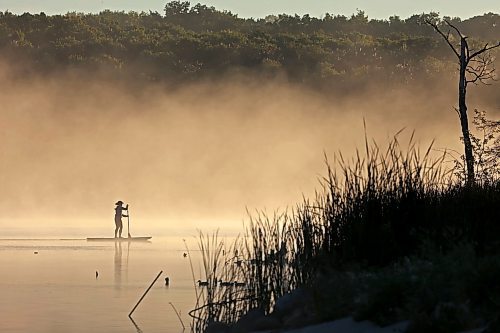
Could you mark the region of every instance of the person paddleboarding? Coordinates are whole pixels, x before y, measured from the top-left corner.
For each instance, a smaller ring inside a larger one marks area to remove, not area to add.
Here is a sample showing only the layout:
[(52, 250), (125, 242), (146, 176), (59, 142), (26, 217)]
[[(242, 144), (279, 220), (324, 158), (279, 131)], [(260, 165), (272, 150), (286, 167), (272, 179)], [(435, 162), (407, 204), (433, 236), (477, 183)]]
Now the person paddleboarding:
[(115, 227), (116, 225), (114, 237), (117, 238), (117, 233), (119, 238), (122, 238), (122, 230), (123, 226), (122, 221), (122, 217), (128, 217), (128, 215), (123, 214), (122, 211), (124, 210), (128, 212), (128, 203), (124, 208), (123, 205), (122, 207), (123, 203), (121, 200), (115, 203)]

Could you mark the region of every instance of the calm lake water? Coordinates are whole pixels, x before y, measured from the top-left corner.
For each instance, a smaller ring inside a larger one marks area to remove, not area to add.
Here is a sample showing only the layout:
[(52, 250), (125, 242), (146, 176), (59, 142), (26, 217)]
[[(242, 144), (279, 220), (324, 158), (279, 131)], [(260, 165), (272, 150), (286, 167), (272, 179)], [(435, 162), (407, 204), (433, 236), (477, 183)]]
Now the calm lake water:
[[(144, 332), (182, 332), (182, 326), (170, 304), (171, 302), (179, 312), (188, 332), (191, 320), (187, 313), (195, 306), (195, 293), (189, 259), (182, 256), (185, 250), (182, 238), (153, 238), (151, 243), (103, 242), (88, 242), (84, 240), (0, 240), (0, 332), (60, 333), (77, 332)], [(128, 314), (161, 269), (163, 273), (133, 315), (135, 324), (128, 319)], [(201, 278), (199, 271), (199, 254), (196, 250), (196, 239), (187, 240), (195, 269), (196, 279)], [(165, 286), (165, 276), (170, 277), (170, 287)]]

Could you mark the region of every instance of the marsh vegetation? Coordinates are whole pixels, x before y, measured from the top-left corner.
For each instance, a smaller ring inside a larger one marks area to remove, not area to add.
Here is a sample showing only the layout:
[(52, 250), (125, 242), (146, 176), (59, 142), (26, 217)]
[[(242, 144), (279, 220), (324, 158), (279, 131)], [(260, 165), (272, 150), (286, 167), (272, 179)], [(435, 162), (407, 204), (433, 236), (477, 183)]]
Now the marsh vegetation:
[[(384, 151), (375, 144), (369, 144), (350, 161), (339, 155), (331, 164), (327, 160), (327, 172), (314, 199), (307, 199), (290, 210), (270, 215), (263, 212), (250, 213), (250, 221), (245, 236), (237, 239), (227, 250), (222, 239), (200, 235), (200, 248), (204, 254), (205, 276), (209, 284), (200, 293), (199, 304), (192, 313), (196, 330), (201, 332), (215, 323), (233, 325), (238, 332), (241, 316), (257, 309), (285, 327), (292, 324), (286, 318), (277, 318), (277, 302), (286, 295), (305, 289), (309, 296), (307, 313), (302, 313), (301, 325), (355, 314), (356, 319), (368, 319), (384, 325), (403, 320), (411, 320), (410, 332), (462, 330), (477, 327), (495, 319), (499, 296), (494, 280), (499, 278), (500, 228), (498, 221), (498, 204), (500, 200), (500, 186), (498, 169), (472, 187), (465, 186), (447, 162), (447, 153), (437, 158), (430, 158), (431, 146), (422, 155), (414, 143), (402, 148), (396, 136)], [(222, 286), (216, 281), (245, 281), (244, 288)]]

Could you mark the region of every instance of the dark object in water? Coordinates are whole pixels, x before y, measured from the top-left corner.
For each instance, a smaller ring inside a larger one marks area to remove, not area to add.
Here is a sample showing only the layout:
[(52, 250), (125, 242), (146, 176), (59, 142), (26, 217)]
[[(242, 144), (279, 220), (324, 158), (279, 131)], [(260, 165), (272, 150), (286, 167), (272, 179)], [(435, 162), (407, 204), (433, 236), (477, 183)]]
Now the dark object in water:
[(38, 251), (35, 251), (34, 254), (38, 254)]
[(199, 280), (197, 281), (198, 285), (198, 286), (202, 287), (203, 286), (209, 286), (209, 282), (207, 281), (203, 281)]
[(148, 241), (153, 237), (151, 236), (146, 236), (142, 237), (137, 237), (117, 238), (112, 237), (94, 238), (88, 238), (85, 240), (90, 241), (105, 241), (124, 242), (143, 241)]
[(165, 286), (169, 286), (169, 277), (165, 277)]
[(229, 287), (234, 286), (234, 282), (225, 282), (221, 280), (219, 283), (220, 286)]
[(188, 254), (187, 253), (183, 253), (183, 256), (184, 258), (188, 256)]
[(97, 270), (95, 273), (96, 277), (97, 280), (99, 274)]

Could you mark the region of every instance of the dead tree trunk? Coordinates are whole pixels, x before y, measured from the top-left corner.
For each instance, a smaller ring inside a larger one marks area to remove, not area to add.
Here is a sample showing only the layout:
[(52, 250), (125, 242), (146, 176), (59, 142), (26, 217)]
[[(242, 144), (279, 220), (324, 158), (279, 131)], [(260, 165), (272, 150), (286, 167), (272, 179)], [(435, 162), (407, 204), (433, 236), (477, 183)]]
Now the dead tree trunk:
[(457, 57), (459, 62), (459, 79), (458, 110), (464, 145), (466, 172), (466, 182), (468, 186), (472, 186), (476, 183), (475, 172), (474, 153), (470, 135), (466, 99), (467, 87), (468, 83), (472, 83), (476, 84), (478, 81), (487, 85), (487, 81), (494, 78), (494, 73), (493, 60), (491, 56), (487, 51), (500, 46), (500, 42), (492, 46), (487, 43), (484, 47), (476, 51), (471, 50), (467, 41), (467, 37), (462, 34), (459, 29), (447, 21), (444, 21), (448, 27), (452, 28), (460, 40), (460, 46), (454, 45), (450, 36), (450, 30), (446, 34), (438, 27), (437, 23), (426, 20), (425, 22), (443, 37), (454, 53)]
[(467, 56), (466, 58), (467, 43), (465, 37), (461, 37), (460, 56), (460, 66), (458, 104), (459, 106), (458, 110), (462, 133), (464, 144), (466, 168), (467, 168), (467, 183), (469, 186), (475, 184), (474, 155), (469, 130), (469, 126), (466, 101), (467, 83), (466, 73), (467, 65)]

